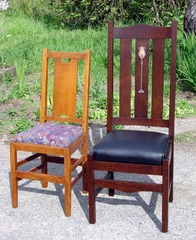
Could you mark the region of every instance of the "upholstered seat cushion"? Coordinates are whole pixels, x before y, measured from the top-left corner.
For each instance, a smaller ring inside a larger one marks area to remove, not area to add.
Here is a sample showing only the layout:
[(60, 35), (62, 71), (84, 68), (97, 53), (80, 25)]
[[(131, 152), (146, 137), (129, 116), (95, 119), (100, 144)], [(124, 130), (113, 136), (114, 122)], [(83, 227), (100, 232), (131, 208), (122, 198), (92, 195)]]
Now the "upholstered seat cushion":
[(93, 157), (96, 160), (113, 162), (130, 163), (144, 164), (157, 165), (161, 165), (164, 158), (167, 152), (169, 144), (169, 135), (156, 132), (143, 131), (121, 130), (117, 130), (111, 132), (104, 137), (99, 143), (94, 146), (94, 150)]
[(67, 125), (52, 123), (50, 123), (46, 122), (48, 123), (43, 123), (19, 133), (15, 136), (15, 141), (18, 142), (47, 145), (48, 146), (63, 147), (63, 148), (67, 147), (76, 140), (82, 135), (83, 131), (81, 126), (71, 125)]

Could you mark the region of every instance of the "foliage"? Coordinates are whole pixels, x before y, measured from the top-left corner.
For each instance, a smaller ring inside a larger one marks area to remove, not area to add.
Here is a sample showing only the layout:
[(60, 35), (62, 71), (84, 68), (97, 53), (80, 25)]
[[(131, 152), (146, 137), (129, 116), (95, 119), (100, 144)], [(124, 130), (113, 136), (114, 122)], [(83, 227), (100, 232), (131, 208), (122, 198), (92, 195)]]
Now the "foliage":
[(12, 0), (10, 4), (9, 8), (7, 12), (8, 15), (17, 15), (22, 13), (27, 16), (30, 17), (38, 18), (42, 18), (47, 14), (49, 13), (49, 1), (47, 0)]
[(191, 91), (195, 93), (196, 93), (196, 43), (196, 37), (193, 33), (192, 35), (183, 33), (180, 37), (178, 42), (177, 61), (177, 73), (179, 84), (182, 90), (187, 91)]
[(9, 84), (13, 82), (14, 81), (14, 77), (12, 73), (8, 72), (9, 73), (4, 73), (3, 71), (2, 76), (2, 81), (6, 83), (7, 84)]
[(33, 126), (32, 125), (29, 119), (25, 118), (18, 118), (20, 119), (16, 119), (15, 126), (15, 128), (9, 132), (12, 134), (14, 134), (20, 132), (29, 128)]
[(22, 66), (18, 64), (15, 64), (16, 72), (16, 74), (18, 82), (18, 88), (20, 93), (22, 93), (23, 89), (23, 84), (25, 76), (25, 70), (26, 68), (25, 61), (23, 61)]
[(187, 5), (187, 0), (149, 0), (145, 1), (137, 0), (132, 1), (128, 0), (114, 0), (110, 1), (106, 0), (98, 0), (94, 1), (90, 0), (36, 0), (12, 0), (8, 14), (12, 15), (22, 13), (29, 17), (32, 17), (36, 19), (42, 19), (46, 23), (53, 26), (64, 26), (72, 28), (86, 28), (90, 26), (96, 27), (105, 25), (109, 20), (113, 20), (124, 23), (139, 22), (154, 23), (160, 25), (164, 25), (169, 23), (170, 19), (176, 18), (176, 20), (182, 20), (184, 15), (185, 9)]
[[(40, 88), (40, 74), (38, 79), (33, 73), (41, 73), (41, 63), (42, 51), (44, 47), (48, 48), (55, 51), (83, 51), (88, 48), (92, 51), (91, 66), (90, 108), (89, 112), (91, 122), (99, 119), (106, 120), (106, 90), (107, 68), (107, 27), (95, 28), (89, 27), (89, 25), (95, 26), (96, 21), (88, 22), (84, 22), (83, 28), (88, 26), (86, 29), (57, 29), (56, 25), (48, 27), (45, 21), (38, 21), (38, 17), (43, 19), (40, 11), (40, 16), (35, 17), (33, 12), (28, 14), (26, 10), (22, 13), (18, 7), (11, 4), (4, 17), (4, 30), (0, 37), (0, 57), (6, 65), (10, 66), (15, 65), (22, 67), (21, 63), (25, 62), (25, 84), (22, 82), (22, 94), (19, 89), (19, 83), (16, 78), (10, 75), (3, 76), (3, 84), (8, 88), (9, 86), (9, 92), (0, 92), (0, 102), (9, 105), (10, 101), (15, 101), (19, 100), (26, 101), (30, 104), (32, 94), (39, 98)], [(196, 77), (195, 68), (196, 50), (195, 43), (195, 39), (191, 36), (180, 34), (178, 41), (178, 54), (177, 75), (180, 80), (178, 83), (184, 89), (190, 88), (190, 90), (194, 89), (190, 83)], [(160, 13), (158, 18), (149, 18), (154, 15), (153, 11), (150, 12), (149, 8), (143, 9), (148, 5), (149, 1), (137, 1), (129, 1), (134, 12), (131, 16), (135, 16), (134, 20), (138, 19), (138, 22), (142, 22), (145, 18), (147, 23), (157, 23), (161, 25), (165, 23), (169, 23), (175, 19), (179, 19), (181, 27), (183, 25), (182, 20), (183, 13), (179, 8), (184, 8), (183, 1), (171, 1), (176, 3), (176, 12), (168, 11), (163, 18), (165, 6), (160, 5), (158, 9)], [(12, 132), (19, 131), (26, 127), (31, 125), (31, 123), (26, 123), (24, 115), (17, 118), (19, 111), (15, 112), (11, 105), (10, 111), (6, 112), (14, 126), (10, 128)], [(176, 116), (181, 117), (195, 114), (195, 112), (187, 102), (183, 100), (177, 100)], [(38, 106), (32, 108), (31, 115), (28, 120), (39, 121), (39, 111)], [(12, 3), (24, 4), (26, 3), (39, 5), (39, 1), (20, 0), (13, 0)], [(119, 99), (115, 95), (115, 104), (114, 111), (117, 116), (119, 109)], [(47, 11), (44, 14), (52, 9), (56, 1), (53, 1), (53, 6), (50, 6), (49, 1), (44, 1), (48, 4), (39, 7), (46, 7)], [(122, 16), (114, 18), (119, 21), (118, 26), (123, 23)], [(127, 1), (107, 1), (109, 5), (117, 2), (124, 3)], [(170, 56), (166, 50), (165, 58), (169, 60)], [(169, 74), (169, 68), (165, 68), (167, 77)], [(189, 69), (188, 73), (185, 77), (184, 69)], [(106, 20), (96, 23), (105, 25)], [(166, 104), (164, 116), (168, 114)], [(166, 86), (165, 92), (168, 96), (168, 86)], [(31, 72), (31, 80), (27, 77)], [(115, 64), (119, 64), (116, 58), (115, 59)], [(67, 22), (69, 26), (75, 26), (68, 22)], [(84, 0), (79, 2), (83, 3), (88, 2)], [(100, 1), (92, 1), (98, 3), (102, 4)], [(167, 9), (169, 9), (169, 1), (168, 0)], [(142, 10), (138, 13), (135, 9)], [(157, 6), (160, 1), (156, 1)], [(106, 0), (101, 2), (106, 4)], [(142, 9), (146, 11), (144, 15)], [(29, 113), (29, 108), (25, 116)], [(6, 120), (2, 121), (3, 125)], [(127, 21), (131, 21), (129, 17)], [(65, 0), (64, 3), (68, 2)]]
[[(161, 25), (166, 24), (168, 20), (177, 15), (184, 16), (180, 13), (183, 12), (186, 5), (186, 0), (176, 1), (161, 0), (153, 1), (143, 1), (139, 0), (135, 1), (125, 0), (116, 1), (116, 0), (111, 1), (103, 0), (92, 1), (86, 0), (53, 0), (51, 12), (52, 16), (65, 25), (73, 28), (78, 27), (83, 28), (89, 26), (102, 26), (110, 20), (114, 20), (119, 21), (123, 23), (129, 23), (133, 21), (142, 22), (148, 22), (155, 23)], [(181, 9), (181, 11), (178, 10)]]

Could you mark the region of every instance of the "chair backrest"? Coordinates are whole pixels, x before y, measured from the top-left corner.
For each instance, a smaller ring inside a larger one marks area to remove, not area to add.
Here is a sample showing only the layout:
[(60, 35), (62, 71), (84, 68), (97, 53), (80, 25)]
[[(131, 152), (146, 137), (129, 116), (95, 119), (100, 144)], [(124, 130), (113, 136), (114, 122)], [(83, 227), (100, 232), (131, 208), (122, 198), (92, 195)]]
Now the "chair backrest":
[(40, 121), (43, 122), (49, 121), (64, 122), (80, 124), (84, 127), (84, 130), (87, 130), (88, 120), (88, 112), (89, 90), (90, 68), (90, 52), (91, 51), (87, 50), (81, 53), (69, 52), (54, 52), (44, 48), (43, 52), (42, 73), (42, 84), (41, 107), (41, 112)]
[[(134, 125), (149, 126), (168, 127), (171, 135), (173, 135), (174, 127), (174, 119), (176, 70), (176, 46), (177, 22), (173, 21), (171, 27), (160, 27), (145, 25), (141, 25), (125, 27), (114, 27), (114, 22), (109, 22), (108, 27), (108, 109), (107, 129), (109, 133), (112, 129), (114, 125)], [(116, 106), (120, 106), (117, 112)]]

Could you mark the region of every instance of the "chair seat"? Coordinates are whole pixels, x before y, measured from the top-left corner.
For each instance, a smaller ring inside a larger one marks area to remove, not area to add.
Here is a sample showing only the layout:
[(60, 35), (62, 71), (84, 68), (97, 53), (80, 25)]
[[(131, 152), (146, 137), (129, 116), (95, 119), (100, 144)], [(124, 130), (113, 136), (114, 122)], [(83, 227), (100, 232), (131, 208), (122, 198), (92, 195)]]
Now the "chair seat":
[(166, 155), (169, 144), (169, 135), (156, 132), (129, 130), (117, 130), (111, 132), (104, 137), (99, 143), (94, 146), (93, 159), (95, 160), (112, 162), (129, 163), (143, 164), (154, 165), (162, 165), (162, 161)]
[(15, 137), (15, 141), (25, 143), (40, 144), (48, 146), (60, 147), (65, 148), (67, 147), (76, 140), (82, 135), (83, 131), (81, 126), (73, 125), (65, 125), (46, 122), (48, 123), (43, 123), (29, 129), (21, 132), (16, 135)]

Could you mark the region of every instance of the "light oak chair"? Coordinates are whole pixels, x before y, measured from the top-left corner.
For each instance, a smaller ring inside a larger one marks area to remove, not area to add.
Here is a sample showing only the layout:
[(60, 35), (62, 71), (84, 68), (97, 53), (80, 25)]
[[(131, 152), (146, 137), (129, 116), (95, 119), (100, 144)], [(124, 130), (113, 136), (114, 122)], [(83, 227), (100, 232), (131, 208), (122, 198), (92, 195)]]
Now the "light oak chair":
[[(107, 94), (108, 99), (107, 104), (107, 135), (98, 143), (94, 147), (92, 152), (88, 156), (87, 167), (88, 171), (89, 209), (89, 220), (92, 224), (96, 222), (95, 200), (100, 191), (104, 188), (109, 188), (109, 196), (114, 196), (114, 189), (129, 193), (143, 191), (148, 191), (157, 192), (162, 194), (162, 232), (168, 232), (168, 201), (173, 202), (174, 129), (175, 103), (176, 65), (176, 46), (177, 24), (174, 20), (171, 27), (160, 27), (145, 25), (141, 25), (125, 27), (114, 27), (113, 21), (108, 23), (108, 71)], [(141, 174), (139, 180), (145, 181), (138, 181), (128, 179), (114, 178), (114, 172), (119, 172), (123, 178), (123, 173)], [(145, 182), (146, 178), (142, 178), (141, 175), (160, 175), (163, 182)], [(104, 171), (108, 172), (105, 177), (101, 178), (100, 171)], [(164, 96), (164, 88), (165, 84), (167, 89), (168, 95)], [(117, 101), (119, 105), (118, 111), (114, 107)], [(170, 76), (165, 76), (166, 68)], [(120, 126), (121, 130), (115, 129), (115, 126)], [(140, 126), (140, 128), (135, 128), (132, 126)], [(164, 133), (160, 130), (166, 129)], [(147, 128), (141, 129), (142, 126)], [(154, 127), (158, 127), (157, 131)]]
[[(89, 94), (90, 68), (90, 50), (81, 53), (71, 52), (56, 52), (45, 49), (43, 51), (42, 76), (41, 110), (40, 117), (40, 124), (17, 134), (10, 144), (11, 178), (11, 187), (12, 205), (15, 209), (18, 205), (18, 181), (22, 179), (40, 180), (43, 187), (47, 187), (48, 182), (63, 184), (65, 188), (65, 216), (71, 216), (71, 190), (75, 183), (83, 176), (83, 190), (87, 191), (86, 178), (86, 165), (88, 146), (88, 116)], [(64, 175), (54, 175), (48, 173), (48, 162), (60, 164), (64, 164)], [(27, 165), (40, 158), (40, 165), (27, 170), (23, 165)], [(18, 159), (18, 151), (27, 152), (29, 156), (22, 159)], [(77, 168), (77, 175), (72, 174)], [(81, 154), (78, 153), (73, 155), (78, 150)]]

